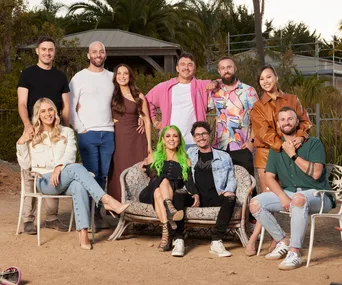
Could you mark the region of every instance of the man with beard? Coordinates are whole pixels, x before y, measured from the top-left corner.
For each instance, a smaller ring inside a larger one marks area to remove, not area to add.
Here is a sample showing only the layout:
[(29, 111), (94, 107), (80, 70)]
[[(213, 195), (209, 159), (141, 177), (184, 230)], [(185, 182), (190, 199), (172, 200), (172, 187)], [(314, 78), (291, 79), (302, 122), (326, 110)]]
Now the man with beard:
[[(308, 221), (308, 215), (319, 212), (321, 207), (321, 199), (320, 195), (315, 195), (316, 190), (331, 189), (326, 177), (325, 158), (324, 146), (318, 138), (309, 138), (300, 148), (296, 150), (293, 141), (296, 137), (296, 132), (299, 122), (295, 110), (289, 107), (284, 107), (279, 110), (277, 124), (282, 134), (283, 143), (281, 152), (270, 150), (266, 167), (266, 184), (272, 192), (265, 192), (257, 196), (252, 199), (249, 207), (251, 212), (257, 220), (269, 233), (277, 243), (276, 248), (270, 253), (265, 256), (266, 259), (273, 260), (278, 260), (285, 256), (285, 259), (279, 264), (278, 268), (284, 270), (290, 270), (299, 267), (302, 263), (300, 253)], [(280, 211), (287, 211), (291, 212), (291, 237), (289, 241), (285, 233), (277, 222), (272, 213)], [(335, 202), (332, 196), (326, 194), (324, 197), (324, 203), (323, 212), (328, 212), (335, 206)]]
[(214, 90), (209, 98), (209, 108), (215, 108), (217, 112), (216, 129), (216, 136), (212, 147), (227, 151), (230, 155), (234, 164), (243, 166), (252, 175), (254, 175), (253, 160), (252, 153), (254, 149), (253, 142), (253, 137), (251, 133), (250, 120), (250, 113), (254, 103), (259, 99), (254, 88), (239, 81), (236, 76), (237, 68), (233, 58), (227, 56), (221, 58), (218, 63), (218, 72), (221, 76), (222, 82), (219, 86), (219, 88)]
[[(104, 63), (106, 59), (106, 51), (103, 43), (97, 41), (90, 44), (87, 56), (90, 62), (89, 67), (75, 74), (70, 83), (71, 124), (78, 134), (78, 145), (83, 165), (90, 171), (95, 174), (95, 179), (102, 188), (105, 189), (106, 179), (109, 169), (110, 163), (114, 150), (114, 124), (112, 119), (111, 104), (114, 90), (113, 77), (113, 72), (104, 69)], [(95, 220), (96, 228), (105, 228), (109, 226), (101, 216), (99, 207), (96, 207)]]
[[(33, 107), (37, 100), (46, 97), (52, 100), (57, 107), (58, 113), (62, 120), (63, 125), (69, 126), (69, 114), (70, 110), (69, 103), (69, 91), (68, 80), (65, 74), (61, 71), (52, 66), (56, 53), (55, 42), (51, 37), (43, 36), (38, 39), (37, 46), (35, 50), (38, 57), (38, 63), (22, 71), (17, 85), (18, 103), (18, 109), (20, 117), (24, 125), (24, 132), (28, 134), (32, 138), (34, 134), (34, 129), (31, 120), (33, 113)], [(45, 199), (46, 203), (46, 214), (47, 212), (45, 227), (66, 232), (69, 228), (57, 219), (58, 205), (58, 199), (51, 199)], [(24, 233), (31, 234), (36, 234), (36, 228), (34, 225), (35, 199), (26, 196), (25, 200), (23, 213), (24, 227)], [(24, 170), (23, 174), (25, 185), (26, 192), (33, 192), (33, 179), (28, 171)]]

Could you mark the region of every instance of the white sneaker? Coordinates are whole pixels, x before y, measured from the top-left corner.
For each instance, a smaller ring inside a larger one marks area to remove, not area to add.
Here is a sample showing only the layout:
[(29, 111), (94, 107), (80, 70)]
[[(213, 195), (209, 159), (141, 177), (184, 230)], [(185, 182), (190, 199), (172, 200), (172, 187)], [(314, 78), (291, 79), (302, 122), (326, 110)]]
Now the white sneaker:
[(284, 242), (278, 242), (275, 249), (272, 252), (265, 255), (265, 259), (270, 260), (277, 260), (282, 258), (285, 257), (289, 249), (289, 245), (288, 247)]
[(290, 251), (289, 251), (285, 259), (279, 264), (278, 268), (282, 270), (291, 270), (300, 267), (302, 263), (302, 261), (301, 257), (297, 253)]
[(174, 247), (172, 251), (172, 256), (179, 257), (183, 257), (184, 255), (185, 248), (184, 247), (184, 240), (182, 239), (176, 239), (174, 242)]
[(217, 240), (219, 241), (213, 241), (211, 242), (210, 251), (209, 251), (210, 253), (218, 255), (220, 257), (229, 257), (233, 255), (228, 251), (225, 248), (223, 244), (222, 240)]

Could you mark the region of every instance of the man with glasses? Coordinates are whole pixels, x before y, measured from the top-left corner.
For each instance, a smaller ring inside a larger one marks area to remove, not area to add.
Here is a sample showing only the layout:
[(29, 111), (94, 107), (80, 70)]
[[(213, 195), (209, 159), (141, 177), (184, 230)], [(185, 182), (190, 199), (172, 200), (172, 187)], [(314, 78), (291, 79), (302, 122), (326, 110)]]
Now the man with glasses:
[[(213, 149), (210, 144), (210, 127), (208, 123), (203, 121), (193, 123), (191, 131), (196, 146), (189, 148), (187, 152), (191, 162), (192, 168), (192, 172), (199, 195), (190, 196), (175, 192), (174, 197), (174, 204), (178, 211), (190, 206), (195, 207), (221, 207), (218, 214), (216, 224), (212, 236), (212, 241), (210, 247), (210, 252), (221, 257), (226, 257), (231, 256), (231, 253), (225, 249), (222, 240), (232, 216), (236, 200), (235, 193), (237, 184), (234, 176), (232, 160), (227, 152)], [(175, 231), (173, 256), (184, 256), (184, 220), (177, 222), (177, 228)]]

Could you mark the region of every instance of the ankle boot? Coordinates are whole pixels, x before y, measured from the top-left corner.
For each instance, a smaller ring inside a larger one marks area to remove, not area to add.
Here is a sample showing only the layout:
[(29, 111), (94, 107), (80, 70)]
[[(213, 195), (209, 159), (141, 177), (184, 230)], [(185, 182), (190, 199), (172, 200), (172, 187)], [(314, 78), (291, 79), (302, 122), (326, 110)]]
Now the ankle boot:
[(161, 241), (158, 247), (159, 251), (168, 251), (171, 249), (172, 239), (171, 235), (171, 231), (169, 228), (169, 227), (168, 223), (162, 223), (162, 236)]
[(173, 204), (171, 199), (166, 199), (163, 201), (166, 211), (168, 220), (171, 224), (172, 221), (179, 221), (183, 219), (184, 215), (184, 211), (182, 210), (177, 211)]

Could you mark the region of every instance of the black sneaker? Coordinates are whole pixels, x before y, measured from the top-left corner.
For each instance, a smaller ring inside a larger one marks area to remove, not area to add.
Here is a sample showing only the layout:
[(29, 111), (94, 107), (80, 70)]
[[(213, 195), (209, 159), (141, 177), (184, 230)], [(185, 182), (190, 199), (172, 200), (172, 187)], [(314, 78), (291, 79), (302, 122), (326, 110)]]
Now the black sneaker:
[(25, 222), (24, 225), (24, 233), (31, 235), (35, 235), (37, 234), (37, 230), (36, 227), (33, 222)]
[(53, 221), (46, 221), (45, 223), (45, 227), (47, 228), (54, 229), (61, 232), (67, 232), (69, 228), (67, 225), (63, 224), (60, 220), (57, 219)]

